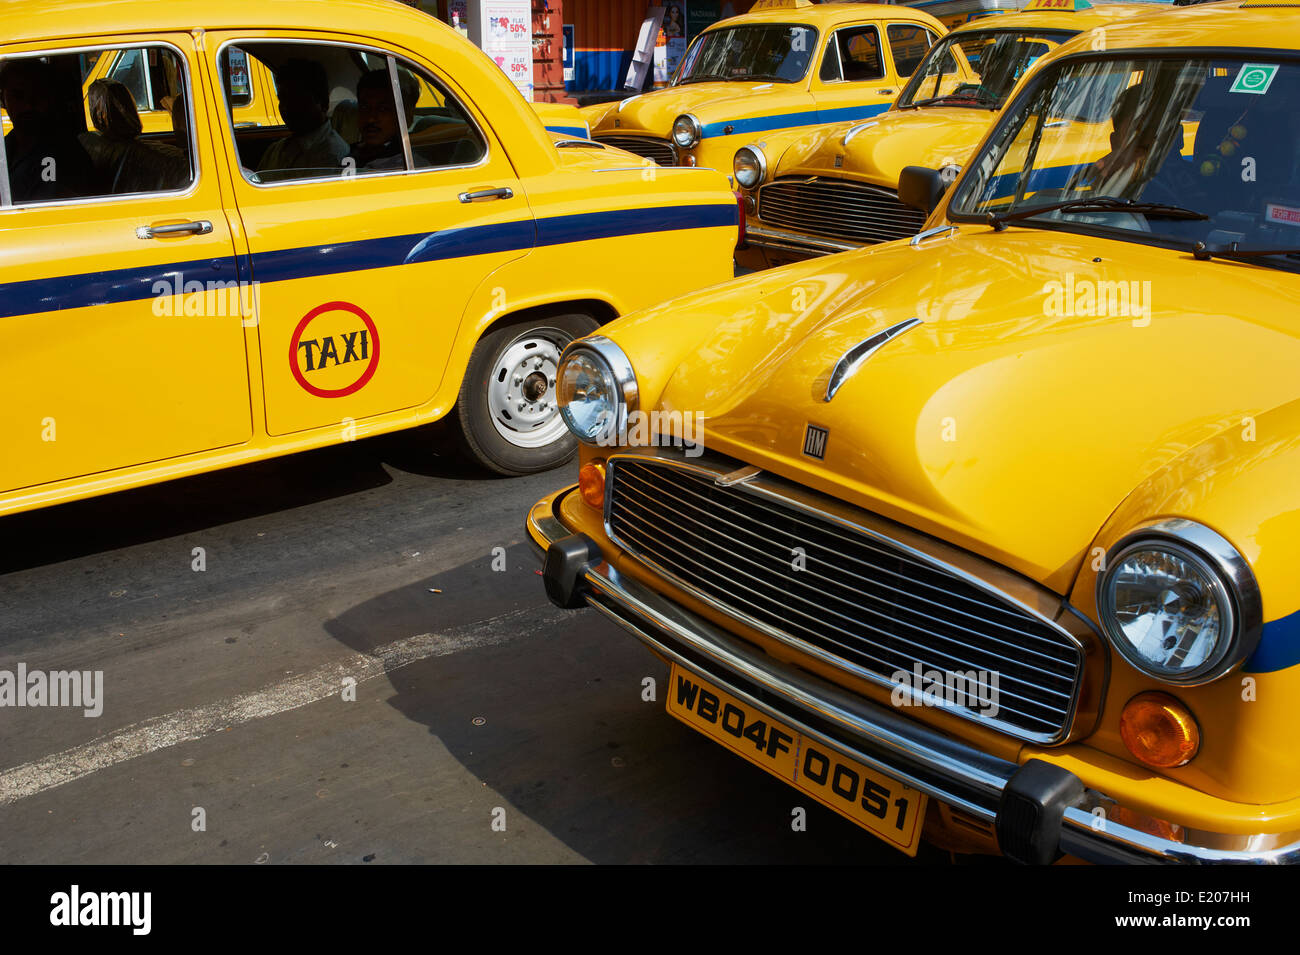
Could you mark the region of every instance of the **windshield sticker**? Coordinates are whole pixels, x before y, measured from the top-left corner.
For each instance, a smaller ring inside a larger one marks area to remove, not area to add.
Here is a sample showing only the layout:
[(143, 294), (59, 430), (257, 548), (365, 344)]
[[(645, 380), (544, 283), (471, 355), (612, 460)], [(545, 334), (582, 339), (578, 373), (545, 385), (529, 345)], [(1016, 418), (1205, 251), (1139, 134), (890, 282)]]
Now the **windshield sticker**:
[(1241, 67), (1231, 87), (1229, 92), (1239, 93), (1262, 94), (1266, 93), (1277, 73), (1279, 67), (1275, 64), (1253, 64), (1247, 63)]

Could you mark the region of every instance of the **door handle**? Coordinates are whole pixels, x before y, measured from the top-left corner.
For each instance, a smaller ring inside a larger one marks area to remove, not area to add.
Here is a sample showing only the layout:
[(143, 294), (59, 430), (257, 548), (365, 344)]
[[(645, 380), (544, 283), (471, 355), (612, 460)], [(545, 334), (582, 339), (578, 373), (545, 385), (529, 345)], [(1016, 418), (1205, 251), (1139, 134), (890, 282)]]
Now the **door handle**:
[(205, 220), (199, 220), (175, 224), (158, 226), (141, 226), (136, 229), (137, 238), (144, 240), (162, 236), (181, 235), (203, 235), (211, 233), (213, 229), (212, 222)]
[(880, 95), (892, 95), (896, 92), (894, 89), (884, 88), (882, 89), (878, 89), (877, 92)]
[(467, 192), (459, 194), (459, 201), (466, 204), (476, 202), (513, 198), (514, 194), (512, 188), (504, 187), (474, 192)]

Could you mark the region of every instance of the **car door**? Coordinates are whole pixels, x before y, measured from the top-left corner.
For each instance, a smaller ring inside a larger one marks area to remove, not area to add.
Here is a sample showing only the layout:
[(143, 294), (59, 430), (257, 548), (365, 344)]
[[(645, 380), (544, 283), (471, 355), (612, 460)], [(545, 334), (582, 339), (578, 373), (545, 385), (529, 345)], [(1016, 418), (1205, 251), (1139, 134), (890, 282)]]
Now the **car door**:
[[(272, 132), (234, 129), (227, 120), (224, 139), (257, 292), (261, 365), (268, 433), (279, 436), (415, 407), (431, 399), (440, 383), (462, 314), (474, 290), (496, 269), (532, 249), (536, 230), (523, 190), (503, 146), (465, 92), (435, 68), (361, 38), (309, 40), (285, 31), (214, 35), (211, 67), (220, 77), (226, 52), (237, 50), (274, 73), (281, 113), (288, 126)], [(387, 156), (380, 145), (345, 141), (364, 134), (368, 113), (381, 100), (387, 110), (402, 104)], [(437, 103), (420, 97), (424, 84), (438, 90)], [(381, 94), (387, 76), (388, 100)]]
[[(0, 324), (2, 328), (0, 425), (5, 451), (0, 457), (0, 489), (8, 491), (239, 444), (250, 439), (251, 420), (241, 298), (230, 229), (225, 217), (218, 173), (190, 34), (176, 33), (129, 39), (13, 45), (0, 49), (0, 88), (13, 126), (0, 153)], [(168, 61), (179, 79), (182, 107), (198, 135), (179, 138), (173, 133), (147, 133), (112, 143), (97, 130), (87, 130), (82, 81), (92, 60), (131, 53)]]
[(883, 23), (868, 22), (843, 26), (832, 32), (827, 39), (812, 87), (820, 123), (842, 122), (866, 118), (886, 110), (899, 90), (899, 81), (886, 50), (882, 31)]

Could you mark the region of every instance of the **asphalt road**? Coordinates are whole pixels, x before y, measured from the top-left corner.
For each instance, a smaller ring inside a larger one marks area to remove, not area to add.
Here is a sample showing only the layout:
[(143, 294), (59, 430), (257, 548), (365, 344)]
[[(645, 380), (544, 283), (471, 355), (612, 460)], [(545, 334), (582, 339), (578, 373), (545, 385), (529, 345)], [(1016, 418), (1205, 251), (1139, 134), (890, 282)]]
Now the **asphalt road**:
[[(632, 638), (591, 611), (562, 612), (548, 605), (521, 522), (531, 503), (572, 478), (567, 470), (513, 481), (487, 477), (447, 457), (419, 453), (419, 434), (361, 442), (0, 520), (0, 669), (103, 671), (102, 715), (64, 708), (0, 708), (0, 862), (115, 863), (720, 863), (803, 862), (909, 864), (904, 856), (666, 715), (662, 707), (667, 670)], [(642, 701), (642, 680), (651, 675), (660, 683), (659, 703)], [(792, 831), (792, 808), (807, 809), (807, 831)], [(948, 855), (923, 846), (917, 861), (947, 863)], [(504, 548), (505, 570), (493, 570), (493, 548)]]

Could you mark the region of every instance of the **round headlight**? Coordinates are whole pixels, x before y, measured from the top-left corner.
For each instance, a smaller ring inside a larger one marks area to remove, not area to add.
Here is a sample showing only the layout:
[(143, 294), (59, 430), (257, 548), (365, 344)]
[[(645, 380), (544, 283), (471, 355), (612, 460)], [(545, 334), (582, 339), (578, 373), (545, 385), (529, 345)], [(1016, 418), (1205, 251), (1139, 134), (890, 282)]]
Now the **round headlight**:
[(1259, 597), (1253, 577), (1241, 556), (1219, 534), (1189, 521), (1170, 521), (1130, 534), (1108, 557), (1105, 573), (1098, 579), (1098, 613), (1113, 646), (1139, 670), (1167, 682), (1186, 685), (1204, 683), (1223, 675), (1253, 651), (1259, 637)]
[(702, 128), (699, 122), (693, 115), (686, 114), (677, 118), (673, 126), (672, 137), (675, 144), (682, 149), (689, 149), (698, 144), (702, 137)]
[(767, 166), (765, 157), (761, 149), (756, 146), (748, 146), (739, 150), (735, 155), (733, 165), (735, 177), (738, 184), (745, 189), (754, 189), (766, 180)]
[(569, 429), (579, 440), (588, 444), (606, 446), (615, 445), (626, 427), (629, 413), (636, 410), (637, 392), (635, 377), (624, 353), (610, 340), (602, 336), (594, 336), (571, 345), (563, 355), (558, 371), (557, 392), (562, 417)]

